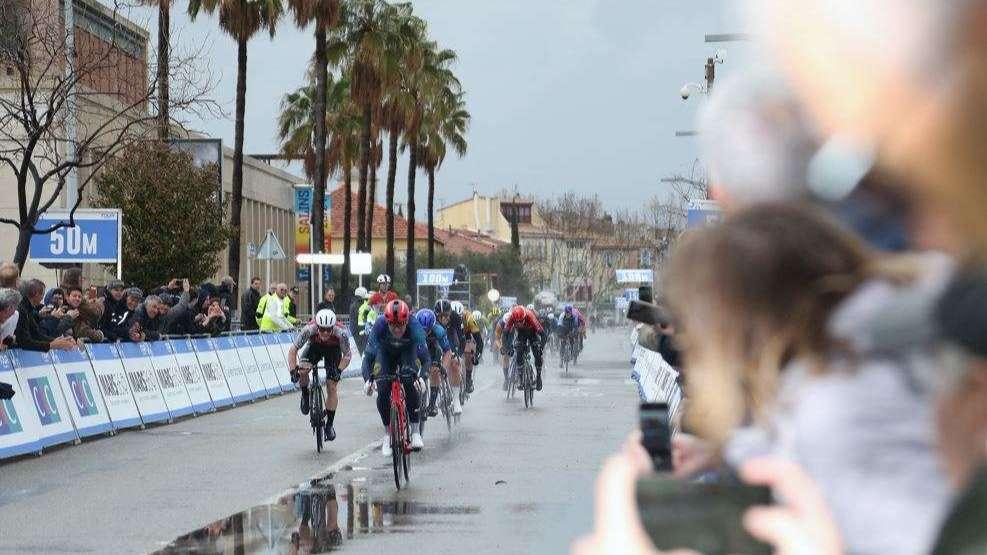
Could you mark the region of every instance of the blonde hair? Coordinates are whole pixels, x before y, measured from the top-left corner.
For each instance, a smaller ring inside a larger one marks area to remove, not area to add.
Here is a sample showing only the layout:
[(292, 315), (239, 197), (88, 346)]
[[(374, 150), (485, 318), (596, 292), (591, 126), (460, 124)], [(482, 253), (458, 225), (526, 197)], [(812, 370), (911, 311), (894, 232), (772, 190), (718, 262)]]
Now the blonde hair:
[(687, 384), (693, 402), (686, 420), (706, 437), (722, 442), (730, 431), (745, 420), (758, 417), (774, 395), (781, 368), (794, 357), (807, 357), (821, 362), (836, 346), (827, 334), (825, 326), (833, 309), (866, 279), (873, 258), (863, 244), (815, 209), (793, 204), (775, 203), (752, 206), (731, 216), (718, 225), (687, 233), (675, 250), (663, 278), (664, 295), (681, 333)]

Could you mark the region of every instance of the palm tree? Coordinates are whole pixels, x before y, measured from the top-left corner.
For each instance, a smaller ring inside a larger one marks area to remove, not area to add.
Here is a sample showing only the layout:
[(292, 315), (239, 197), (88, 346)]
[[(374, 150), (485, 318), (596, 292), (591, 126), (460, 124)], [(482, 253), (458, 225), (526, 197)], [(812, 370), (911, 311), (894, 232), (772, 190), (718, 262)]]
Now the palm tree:
[[(315, 23), (315, 50), (312, 63), (315, 83), (311, 118), (314, 123), (312, 138), (314, 152), (325, 152), (328, 140), (326, 122), (327, 116), (328, 72), (329, 56), (327, 50), (327, 31), (340, 23), (340, 0), (288, 0), (297, 26), (303, 28), (310, 23)], [(313, 252), (323, 252), (325, 243), (324, 230), (324, 203), (328, 176), (325, 156), (315, 156), (311, 176), (313, 183), (313, 209), (311, 215), (311, 222), (313, 238)]]
[(423, 142), (421, 156), (421, 165), (428, 175), (428, 267), (434, 267), (434, 211), (435, 173), (441, 167), (449, 146), (460, 157), (464, 156), (468, 147), (465, 136), (471, 115), (465, 110), (464, 93), (445, 88), (430, 104), (426, 112), (422, 128)]
[[(378, 177), (378, 171), (382, 162), (383, 150), (383, 145), (381, 140), (374, 140), (371, 156), (371, 167), (368, 196), (366, 222), (366, 230), (364, 234), (366, 242), (366, 252), (372, 252), (374, 209), (376, 205), (376, 201)], [(380, 129), (374, 131), (374, 136), (380, 136)]]
[(230, 220), (232, 232), (228, 247), (228, 271), (231, 276), (240, 276), (241, 215), (243, 184), (243, 153), (247, 63), (247, 41), (265, 27), (273, 39), (278, 21), (283, 13), (283, 7), (280, 0), (190, 0), (188, 11), (193, 20), (202, 9), (210, 13), (219, 10), (219, 26), (236, 41), (238, 49), (235, 119), (234, 154), (232, 178), (232, 192)]

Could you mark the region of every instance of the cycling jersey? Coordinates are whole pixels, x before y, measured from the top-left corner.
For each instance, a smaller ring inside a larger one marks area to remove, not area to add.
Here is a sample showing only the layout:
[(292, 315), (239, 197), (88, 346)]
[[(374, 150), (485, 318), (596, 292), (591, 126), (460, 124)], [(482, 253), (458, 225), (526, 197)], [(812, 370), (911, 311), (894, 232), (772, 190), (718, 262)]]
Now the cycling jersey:
[(367, 346), (363, 357), (362, 374), (365, 381), (370, 381), (372, 369), (375, 361), (380, 362), (382, 376), (391, 375), (402, 368), (413, 366), (417, 361), (420, 365), (420, 373), (428, 369), (430, 365), (430, 357), (425, 332), (417, 320), (411, 318), (402, 337), (393, 337), (385, 318), (378, 318), (369, 335)]
[(326, 347), (335, 347), (340, 349), (341, 353), (345, 356), (350, 356), (350, 351), (349, 334), (347, 330), (338, 326), (332, 327), (332, 332), (328, 337), (324, 338), (318, 333), (318, 326), (314, 323), (310, 323), (303, 328), (296, 337), (294, 344), (296, 351), (299, 351), (309, 344), (313, 344)]
[(435, 323), (431, 331), (426, 334), (426, 340), (429, 348), (429, 352), (432, 359), (433, 363), (437, 363), (444, 353), (450, 352), (451, 347), (446, 330), (441, 324)]
[(465, 333), (470, 334), (481, 333), (481, 324), (477, 320), (471, 313), (467, 313), (463, 320), (463, 329)]
[(525, 316), (520, 322), (516, 322), (508, 320), (504, 327), (504, 331), (512, 331), (516, 330), (521, 331), (532, 331), (540, 335), (544, 333), (544, 329), (539, 320), (538, 316), (531, 309), (525, 309)]
[(313, 368), (317, 367), (321, 360), (324, 364), (327, 379), (336, 382), (340, 381), (342, 369), (338, 366), (342, 358), (350, 356), (349, 332), (341, 327), (332, 327), (332, 333), (327, 337), (322, 337), (318, 332), (318, 326), (314, 323), (310, 323), (302, 329), (293, 343), (299, 362), (307, 364)]
[(454, 312), (451, 312), (449, 316), (449, 323), (444, 327), (449, 340), (449, 342), (456, 354), (462, 355), (465, 340), (463, 326), (463, 321), (462, 317)]
[(565, 335), (580, 328), (581, 324), (578, 317), (575, 313), (570, 314), (564, 314), (559, 318), (558, 325), (559, 335)]

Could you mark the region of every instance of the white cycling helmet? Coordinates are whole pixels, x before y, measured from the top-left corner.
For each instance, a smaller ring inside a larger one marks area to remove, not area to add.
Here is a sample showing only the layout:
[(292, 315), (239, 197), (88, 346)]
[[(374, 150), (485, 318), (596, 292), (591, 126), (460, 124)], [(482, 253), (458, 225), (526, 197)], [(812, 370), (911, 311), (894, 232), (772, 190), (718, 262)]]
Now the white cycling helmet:
[(458, 301), (454, 301), (451, 303), (453, 312), (460, 316), (464, 315), (465, 309), (464, 305)]
[(359, 298), (364, 299), (368, 296), (368, 291), (365, 287), (359, 286), (354, 292), (355, 296)]
[(386, 274), (379, 274), (376, 280), (378, 284), (390, 284), (392, 281), (390, 276)]
[(526, 308), (530, 310), (534, 310), (535, 309), (535, 305), (533, 304), (528, 304)]
[(315, 322), (317, 327), (325, 329), (335, 327), (337, 320), (336, 314), (331, 309), (324, 309), (319, 311), (318, 311), (315, 317)]
[(473, 318), (476, 320), (480, 320), (482, 317), (482, 312), (479, 310), (474, 310), (472, 313)]

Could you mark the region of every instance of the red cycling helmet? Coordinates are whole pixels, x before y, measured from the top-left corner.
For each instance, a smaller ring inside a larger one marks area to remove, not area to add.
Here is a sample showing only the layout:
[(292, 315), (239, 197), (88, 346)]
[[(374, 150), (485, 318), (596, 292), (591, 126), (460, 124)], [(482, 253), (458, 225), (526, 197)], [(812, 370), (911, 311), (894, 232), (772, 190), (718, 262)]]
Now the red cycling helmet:
[(410, 310), (407, 304), (400, 300), (393, 300), (387, 304), (384, 310), (384, 316), (388, 324), (407, 324), (410, 316)]
[(522, 306), (519, 305), (512, 308), (509, 314), (509, 321), (515, 323), (520, 322), (525, 319), (526, 315), (526, 309)]

